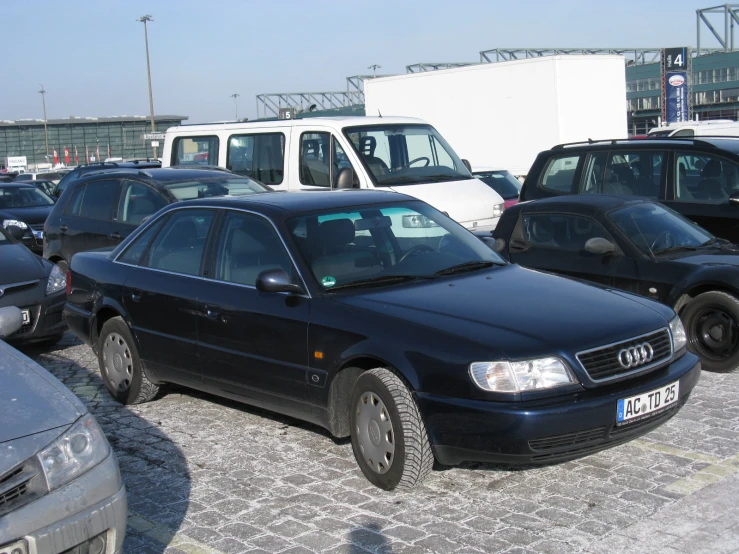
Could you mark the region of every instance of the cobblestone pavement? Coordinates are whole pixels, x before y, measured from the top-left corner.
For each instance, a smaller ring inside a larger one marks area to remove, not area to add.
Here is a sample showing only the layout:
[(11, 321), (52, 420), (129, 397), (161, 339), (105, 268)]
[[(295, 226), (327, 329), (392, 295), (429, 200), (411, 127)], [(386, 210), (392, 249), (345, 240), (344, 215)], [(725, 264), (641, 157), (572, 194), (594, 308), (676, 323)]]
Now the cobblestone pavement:
[(94, 353), (68, 333), (55, 351), (24, 350), (54, 374), (87, 403), (103, 427), (118, 456), (129, 499), (129, 521), (124, 553), (204, 553), (273, 552), (297, 553), (545, 552), (739, 552), (736, 494), (739, 490), (739, 376), (704, 373), (687, 406), (667, 424), (637, 441), (575, 461), (547, 467), (521, 470), (477, 463), (433, 472), (423, 485), (407, 493), (388, 493), (375, 488), (359, 472), (348, 441), (334, 441), (322, 428), (185, 389), (170, 389), (153, 403), (124, 408), (111, 399), (102, 383)]

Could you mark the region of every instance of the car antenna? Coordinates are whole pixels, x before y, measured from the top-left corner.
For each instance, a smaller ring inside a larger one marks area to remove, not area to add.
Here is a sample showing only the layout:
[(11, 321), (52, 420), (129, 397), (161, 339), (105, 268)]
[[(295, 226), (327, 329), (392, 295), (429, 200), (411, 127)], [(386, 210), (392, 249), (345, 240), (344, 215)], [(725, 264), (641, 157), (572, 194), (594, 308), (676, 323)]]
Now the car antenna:
[(381, 119), (382, 117), (382, 115), (379, 108), (378, 109), (378, 114)]
[(634, 217), (633, 212), (630, 216), (633, 222), (645, 244), (646, 245), (652, 261), (656, 262), (657, 261), (653, 251), (651, 247), (643, 234), (640, 229)]

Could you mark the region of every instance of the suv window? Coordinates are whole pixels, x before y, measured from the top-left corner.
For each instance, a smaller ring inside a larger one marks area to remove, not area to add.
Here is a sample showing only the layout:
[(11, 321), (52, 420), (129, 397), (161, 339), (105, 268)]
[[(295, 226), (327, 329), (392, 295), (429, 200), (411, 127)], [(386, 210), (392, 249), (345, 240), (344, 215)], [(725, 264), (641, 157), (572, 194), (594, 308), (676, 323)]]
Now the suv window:
[(568, 193), (573, 192), (576, 172), (580, 159), (580, 154), (573, 156), (566, 156), (553, 158), (549, 163), (542, 177), (541, 184), (543, 188), (562, 193)]
[(735, 164), (715, 156), (695, 153), (678, 152), (676, 156), (675, 200), (679, 202), (686, 202), (710, 204), (724, 204), (732, 194), (739, 192), (739, 173)]
[(218, 165), (218, 156), (219, 140), (217, 136), (204, 136), (200, 137), (179, 137), (175, 139), (173, 143), (171, 165)]
[(282, 183), (284, 174), (284, 157), (285, 137), (283, 133), (262, 133), (264, 134), (241, 135), (233, 135), (229, 138), (227, 156), (227, 168), (235, 173), (252, 178), (269, 185)]
[(85, 185), (81, 186), (76, 188), (72, 194), (67, 204), (66, 204), (64, 213), (67, 215), (80, 215), (80, 208), (82, 200), (85, 190)]
[(175, 212), (168, 220), (161, 231), (154, 240), (149, 251), (148, 259), (142, 265), (152, 268), (190, 275), (195, 275), (199, 274), (206, 239), (215, 214), (214, 210), (191, 210), (187, 209)]
[(149, 217), (163, 207), (168, 204), (167, 200), (160, 194), (147, 185), (133, 181), (124, 181), (119, 210), (118, 211), (118, 222), (134, 225), (138, 225), (142, 223), (144, 219)]
[(162, 227), (167, 218), (165, 215), (145, 230), (127, 247), (125, 251), (118, 259), (120, 262), (134, 265), (138, 265), (141, 259), (152, 239)]
[(659, 192), (659, 187), (665, 154), (661, 152), (635, 151), (637, 152), (618, 151), (609, 153), (601, 152), (591, 154), (586, 163), (583, 182), (582, 193), (599, 194), (619, 194), (644, 196), (657, 199)]
[(525, 240), (535, 247), (545, 247), (571, 251), (582, 251), (588, 239), (599, 237), (613, 241), (606, 231), (598, 222), (586, 217), (572, 215), (546, 214), (529, 214), (523, 216), (522, 222)]
[(103, 180), (89, 183), (85, 186), (85, 192), (82, 199), (82, 203), (79, 211), (79, 215), (86, 218), (100, 220), (107, 220), (111, 219), (112, 212), (114, 201), (117, 195), (117, 189), (119, 185), (119, 181), (115, 180)]

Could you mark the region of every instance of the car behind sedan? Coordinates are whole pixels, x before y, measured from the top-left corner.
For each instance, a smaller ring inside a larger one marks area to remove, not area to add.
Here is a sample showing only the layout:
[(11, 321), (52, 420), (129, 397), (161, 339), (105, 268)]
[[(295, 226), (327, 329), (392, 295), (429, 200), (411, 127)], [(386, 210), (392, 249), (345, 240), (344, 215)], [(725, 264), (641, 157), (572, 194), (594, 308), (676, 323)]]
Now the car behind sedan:
[(0, 183), (0, 225), (7, 230), (11, 227), (19, 227), (24, 231), (20, 238), (22, 243), (35, 253), (41, 254), (43, 250), (43, 231), (44, 223), (54, 207), (54, 200), (44, 192), (29, 182), (28, 184), (14, 183)]
[(72, 258), (70, 296), (64, 312), (71, 329), (96, 351), (105, 386), (118, 401), (128, 404), (153, 400), (162, 384), (177, 383), (314, 422), (338, 437), (350, 436), (357, 463), (370, 482), (386, 490), (420, 483), (435, 462), (452, 465), (466, 460), (513, 463), (548, 463), (578, 457), (640, 436), (672, 417), (685, 402), (701, 374), (697, 357), (686, 351), (685, 333), (673, 310), (655, 302), (510, 265), (453, 220), (423, 202), (394, 192), (341, 191), (320, 193), (268, 193), (180, 202), (164, 208), (112, 252), (83, 252)]
[[(0, 552), (9, 554), (120, 553), (125, 531), (127, 512), (126, 492), (122, 482), (116, 457), (97, 422), (82, 402), (57, 379), (40, 366), (7, 344), (0, 340), (0, 404), (4, 407), (0, 413)], [(0, 308), (0, 339), (12, 334), (21, 323), (21, 312), (14, 307)]]

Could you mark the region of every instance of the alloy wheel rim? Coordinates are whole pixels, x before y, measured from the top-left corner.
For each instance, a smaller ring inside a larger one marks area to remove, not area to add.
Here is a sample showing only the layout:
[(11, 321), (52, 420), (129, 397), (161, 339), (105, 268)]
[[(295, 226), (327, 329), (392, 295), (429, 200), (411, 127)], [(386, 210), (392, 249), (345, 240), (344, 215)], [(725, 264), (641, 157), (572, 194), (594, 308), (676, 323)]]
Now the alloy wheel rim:
[(739, 325), (732, 315), (719, 307), (708, 307), (695, 315), (693, 326), (693, 332), (691, 338), (691, 346), (700, 356), (710, 360), (723, 361), (735, 355), (739, 346)]
[(394, 459), (395, 449), (395, 436), (393, 426), (388, 411), (380, 398), (374, 393), (369, 391), (362, 394), (356, 408), (356, 432), (361, 455), (370, 468), (378, 474), (385, 474), (391, 467)]
[(124, 392), (130, 388), (133, 376), (133, 362), (130, 350), (124, 338), (119, 333), (110, 333), (105, 339), (102, 350), (103, 358), (103, 365), (106, 376), (115, 390), (119, 392)]

